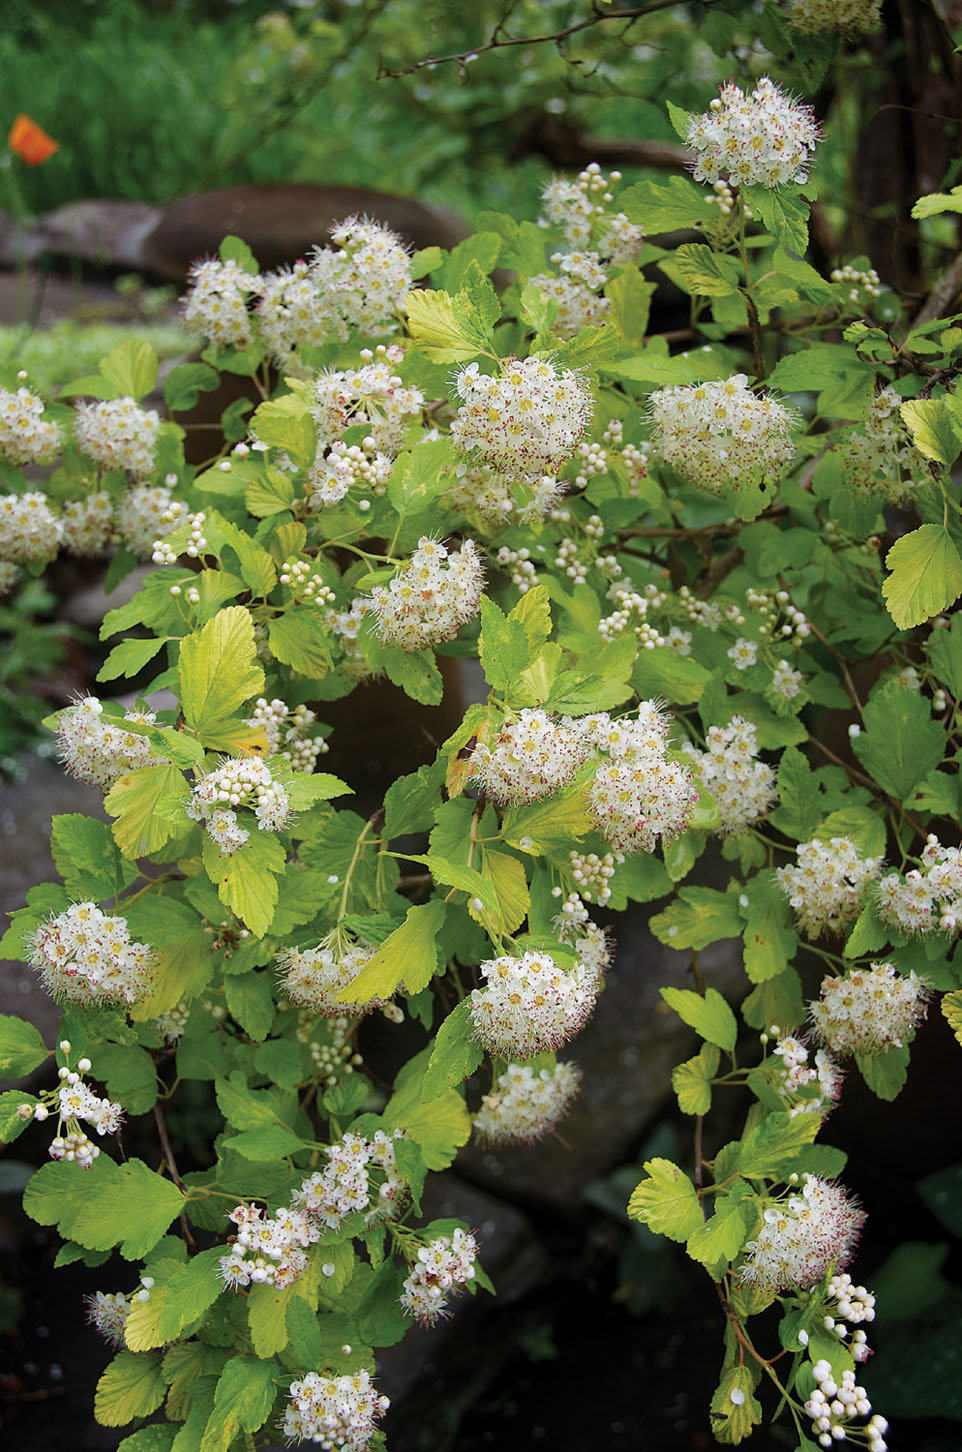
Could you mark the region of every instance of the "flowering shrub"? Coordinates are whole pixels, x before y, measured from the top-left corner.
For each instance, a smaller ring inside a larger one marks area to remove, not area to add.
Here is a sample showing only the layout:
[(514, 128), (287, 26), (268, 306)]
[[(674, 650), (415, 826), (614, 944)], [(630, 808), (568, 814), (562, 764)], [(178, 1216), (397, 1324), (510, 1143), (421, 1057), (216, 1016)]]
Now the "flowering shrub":
[[(252, 377), (263, 401), (223, 415), (223, 447), (199, 470), (184, 464), (181, 428), (149, 405), (158, 365), (147, 345), (125, 344), (49, 406), (17, 370), (0, 371), (0, 561), (36, 575), (58, 551), (112, 552), (111, 579), (151, 559), (134, 597), (104, 620), (105, 684), (157, 670), (142, 706), (124, 709), (87, 695), (51, 720), (65, 769), (103, 789), (108, 822), (69, 813), (53, 819), (53, 854), (63, 882), (34, 887), (4, 941), (67, 1007), (56, 1047), (13, 1017), (0, 1024), (3, 1067), (23, 1076), (55, 1057), (58, 1087), (0, 1097), (4, 1139), (58, 1114), (50, 1158), (26, 1187), (27, 1212), (65, 1237), (67, 1260), (114, 1250), (142, 1267), (135, 1287), (97, 1293), (90, 1316), (118, 1352), (98, 1385), (96, 1413), (110, 1427), (165, 1413), (171, 1426), (132, 1432), (124, 1447), (227, 1449), (260, 1434), (355, 1450), (380, 1444), (374, 1353), (486, 1284), (483, 1236), (454, 1221), (420, 1222), (423, 1184), (470, 1139), (530, 1144), (559, 1124), (583, 1077), (567, 1056), (603, 989), (611, 945), (587, 907), (650, 903), (656, 940), (691, 957), (692, 987), (661, 992), (701, 1044), (671, 1075), (680, 1113), (695, 1121), (693, 1170), (653, 1157), (629, 1202), (629, 1215), (686, 1249), (716, 1283), (729, 1335), (711, 1422), (720, 1441), (740, 1442), (763, 1417), (756, 1387), (771, 1380), (806, 1446), (854, 1437), (882, 1452), (886, 1425), (854, 1378), (875, 1300), (846, 1274), (867, 1215), (837, 1178), (845, 1158), (819, 1137), (851, 1074), (888, 1100), (902, 1088), (917, 1027), (933, 1003), (962, 1032), (962, 977), (948, 954), (959, 926), (958, 799), (962, 626), (949, 612), (962, 588), (962, 513), (950, 472), (962, 443), (962, 407), (954, 391), (962, 331), (937, 315), (919, 329), (852, 315), (884, 301), (870, 265), (820, 272), (803, 258), (819, 129), (811, 113), (765, 77), (751, 91), (729, 84), (704, 116), (675, 118), (693, 153), (693, 177), (619, 185), (595, 166), (545, 188), (543, 228), (491, 213), (471, 245), (409, 255), (385, 228), (350, 218), (309, 261), (267, 276), (237, 238), (194, 268), (184, 317), (205, 351), (166, 376), (163, 399), (175, 416), (228, 372)], [(476, 657), (488, 688), (424, 768), (400, 776), (366, 818), (340, 804), (352, 785), (322, 770), (325, 704), (382, 674), (425, 706), (442, 700), (437, 654)], [(163, 1116), (184, 1085), (206, 1085), (217, 1128), (203, 1168), (178, 1165)], [(694, 346), (678, 353), (648, 327), (653, 284), (640, 269), (659, 269), (690, 296)], [(423, 1035), (416, 1055), (385, 1085), (358, 1030), (367, 1016)], [(746, 979), (737, 1010), (700, 973), (697, 952), (719, 941), (738, 942)], [(706, 1152), (703, 1126), (719, 1082), (753, 1099), (740, 1136)], [(120, 1121), (153, 1114), (161, 1169), (114, 1147)], [(744, 1325), (779, 1301), (788, 1368), (756, 1348)], [(835, 747), (821, 737), (827, 710), (850, 729)], [(845, 26), (872, 25), (874, 6), (847, 7)], [(515, 275), (500, 297), (488, 276), (496, 265)], [(813, 29), (827, 7), (795, 6)], [(696, 233), (669, 249), (646, 239)], [(873, 662), (867, 691), (850, 667)]]

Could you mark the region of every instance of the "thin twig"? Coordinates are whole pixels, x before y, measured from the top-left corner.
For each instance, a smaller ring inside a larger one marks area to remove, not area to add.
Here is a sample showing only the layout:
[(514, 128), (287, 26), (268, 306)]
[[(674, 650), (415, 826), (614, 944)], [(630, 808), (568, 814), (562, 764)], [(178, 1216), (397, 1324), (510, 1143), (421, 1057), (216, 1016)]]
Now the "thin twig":
[[(160, 1143), (173, 1182), (182, 1193), (186, 1193), (185, 1187), (179, 1173), (169, 1140), (162, 1111), (159, 1104), (154, 1104), (154, 1115), (157, 1126)], [(183, 1237), (185, 1241), (192, 1250), (197, 1251), (197, 1245), (187, 1221), (185, 1213), (182, 1209), (179, 1216)]]

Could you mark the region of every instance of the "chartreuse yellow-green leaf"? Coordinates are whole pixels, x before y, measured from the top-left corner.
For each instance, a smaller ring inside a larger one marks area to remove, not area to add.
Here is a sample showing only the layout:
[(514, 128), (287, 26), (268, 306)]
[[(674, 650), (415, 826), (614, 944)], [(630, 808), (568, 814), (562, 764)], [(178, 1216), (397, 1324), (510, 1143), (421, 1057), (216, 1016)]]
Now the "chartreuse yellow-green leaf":
[(890, 573), (883, 583), (882, 592), (892, 619), (901, 630), (921, 624), (946, 610), (962, 592), (962, 559), (947, 529), (930, 523), (922, 525), (897, 541), (888, 552), (885, 562)]
[(706, 1115), (710, 1108), (712, 1095), (711, 1084), (719, 1066), (720, 1050), (715, 1044), (704, 1043), (698, 1055), (680, 1064), (672, 1071), (671, 1082), (678, 1099), (679, 1106), (683, 1113), (694, 1115)]
[(116, 782), (104, 800), (105, 809), (117, 818), (112, 827), (114, 839), (124, 856), (131, 860), (156, 851), (190, 825), (184, 808), (189, 792), (183, 773), (173, 764), (160, 764), (129, 772)]
[(284, 847), (277, 837), (265, 832), (252, 833), (248, 842), (231, 854), (222, 856), (213, 842), (205, 836), (203, 847), (204, 866), (210, 879), (217, 887), (220, 900), (237, 915), (253, 933), (261, 937), (270, 926), (278, 900), (277, 876), (284, 870), (286, 856)]
[(57, 1224), (63, 1237), (72, 1239), (90, 1250), (107, 1250), (117, 1245), (125, 1259), (138, 1259), (150, 1251), (184, 1207), (184, 1195), (169, 1181), (135, 1158), (119, 1165), (103, 1154), (79, 1177), (76, 1166), (65, 1161), (47, 1163), (32, 1177), (24, 1193), (24, 1209), (41, 1225)]
[(162, 1358), (159, 1352), (134, 1353), (122, 1350), (117, 1354), (101, 1376), (96, 1388), (94, 1410), (96, 1419), (102, 1426), (115, 1427), (126, 1425), (135, 1417), (147, 1416), (158, 1407), (166, 1394), (167, 1386), (161, 1367)]
[(752, 1393), (760, 1371), (751, 1368), (747, 1363), (729, 1368), (724, 1374), (710, 1402), (712, 1433), (717, 1441), (726, 1445), (736, 1445), (749, 1436), (755, 1426), (760, 1424), (762, 1416), (762, 1407)]
[(200, 631), (185, 638), (181, 645), (178, 666), (181, 705), (186, 725), (209, 749), (230, 751), (238, 748), (245, 738), (254, 739), (241, 718), (241, 707), (264, 689), (264, 672), (257, 662), (253, 623), (249, 612), (241, 606), (232, 606), (219, 612)]
[(198, 1452), (226, 1452), (238, 1431), (255, 1432), (267, 1421), (275, 1400), (274, 1372), (278, 1370), (273, 1362), (250, 1357), (234, 1357), (224, 1368), (217, 1385), (213, 1409), (208, 1419)]
[(444, 919), (445, 905), (443, 901), (435, 900), (408, 908), (405, 920), (383, 943), (355, 977), (336, 996), (341, 1002), (363, 1004), (374, 998), (389, 999), (403, 981), (407, 993), (416, 993), (428, 985), (438, 966), (438, 950), (436, 938)]
[(703, 1222), (702, 1210), (691, 1181), (678, 1166), (665, 1158), (655, 1158), (644, 1163), (644, 1169), (649, 1178), (641, 1182), (632, 1193), (627, 1208), (628, 1216), (647, 1225), (652, 1231), (679, 1242), (685, 1242)]

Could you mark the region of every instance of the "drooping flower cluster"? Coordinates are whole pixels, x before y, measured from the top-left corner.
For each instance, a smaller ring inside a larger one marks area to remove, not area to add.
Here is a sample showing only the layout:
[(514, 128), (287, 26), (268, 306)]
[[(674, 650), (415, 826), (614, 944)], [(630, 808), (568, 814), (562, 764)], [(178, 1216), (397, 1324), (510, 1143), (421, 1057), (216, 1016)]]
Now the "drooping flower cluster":
[(190, 293), (184, 300), (183, 323), (187, 332), (206, 339), (218, 347), (244, 347), (253, 340), (252, 316), (249, 305), (250, 299), (260, 295), (263, 285), (260, 275), (247, 272), (234, 260), (205, 259), (194, 263), (189, 272)]
[(756, 727), (744, 718), (736, 714), (726, 726), (713, 726), (706, 732), (707, 752), (692, 751), (691, 755), (700, 780), (717, 802), (720, 815), (719, 832), (724, 835), (742, 832), (767, 814), (776, 798), (776, 783), (774, 769), (759, 760)]
[(562, 1061), (552, 1069), (544, 1068), (537, 1071), (527, 1065), (509, 1064), (505, 1072), (499, 1076), (491, 1092), (483, 1097), (481, 1106), (474, 1120), (474, 1130), (483, 1141), (490, 1143), (533, 1143), (548, 1134), (565, 1114), (580, 1088), (581, 1074), (576, 1064)]
[(402, 1131), (396, 1129), (392, 1136), (379, 1129), (371, 1138), (347, 1132), (339, 1142), (323, 1149), (329, 1160), (326, 1167), (305, 1179), (293, 1198), (293, 1204), (324, 1229), (337, 1230), (345, 1218), (355, 1214), (363, 1214), (366, 1226), (395, 1215), (408, 1190), (407, 1183), (397, 1170), (393, 1141), (402, 1137)]
[(281, 699), (257, 698), (253, 715), (246, 723), (252, 727), (263, 726), (266, 735), (269, 755), (278, 755), (288, 762), (294, 771), (313, 772), (318, 756), (329, 750), (327, 744), (322, 737), (308, 734), (317, 720), (317, 714), (302, 704), (292, 709)]
[(105, 716), (103, 703), (97, 697), (87, 696), (59, 714), (57, 728), (57, 753), (66, 770), (77, 779), (99, 787), (105, 792), (122, 776), (137, 769), (158, 764), (164, 759), (153, 752), (145, 736), (124, 729), (124, 722), (152, 726), (155, 721), (154, 713), (147, 711), (127, 710), (122, 717)]
[(548, 359), (533, 356), (523, 360), (505, 359), (496, 375), (482, 374), (474, 362), (456, 374), (455, 390), (463, 401), (451, 426), (451, 436), (459, 449), (506, 473), (521, 471), (529, 477), (555, 473), (559, 465), (571, 456), (589, 425), (595, 403), (581, 374), (571, 369), (558, 371)]
[(443, 1318), (448, 1300), (457, 1294), (474, 1279), (478, 1247), (474, 1235), (459, 1228), (449, 1236), (440, 1236), (418, 1250), (417, 1259), (403, 1284), (400, 1303), (404, 1312), (426, 1327)]
[(219, 1274), (227, 1287), (235, 1290), (254, 1284), (268, 1284), (283, 1289), (292, 1284), (308, 1266), (307, 1249), (319, 1240), (321, 1232), (302, 1211), (284, 1206), (267, 1219), (258, 1206), (239, 1205), (228, 1214), (237, 1227), (237, 1235), (230, 1238), (230, 1252), (219, 1259)]
[(156, 952), (148, 945), (131, 941), (126, 921), (123, 917), (107, 915), (92, 902), (74, 903), (65, 911), (55, 915), (39, 926), (30, 941), (29, 963), (39, 971), (48, 990), (55, 998), (68, 1000), (86, 1007), (101, 1007), (111, 1004), (135, 1004), (148, 989)]
[(824, 1117), (829, 1114), (840, 1098), (844, 1074), (840, 1065), (822, 1048), (815, 1052), (813, 1062), (809, 1064), (809, 1048), (805, 1040), (789, 1035), (779, 1037), (772, 1054), (779, 1062), (773, 1073), (773, 1089), (785, 1105), (791, 1117), (801, 1113), (813, 1113)]
[(335, 1376), (311, 1372), (289, 1386), (289, 1399), (280, 1428), (287, 1442), (310, 1442), (335, 1452), (365, 1452), (377, 1430), (377, 1421), (388, 1409), (390, 1402), (388, 1396), (376, 1395), (367, 1370), (358, 1370), (348, 1375)]
[(591, 738), (587, 726), (588, 718), (554, 717), (545, 711), (525, 708), (520, 711), (517, 721), (503, 723), (492, 747), (481, 741), (471, 756), (473, 774), (481, 783), (485, 792), (500, 804), (514, 805), (532, 803), (562, 789), (588, 757), (591, 747)]
[(901, 398), (893, 388), (887, 386), (874, 395), (865, 423), (844, 433), (837, 447), (845, 482), (858, 497), (882, 496), (896, 503), (906, 498), (915, 490), (931, 480), (931, 473), (927, 461), (915, 446), (900, 413)]
[(712, 184), (724, 177), (734, 185), (759, 186), (767, 189), (806, 182), (812, 154), (821, 134), (811, 106), (796, 103), (769, 78), (763, 76), (749, 96), (732, 82), (724, 84), (706, 113), (693, 117), (685, 140), (695, 155), (692, 172), (696, 181)]
[(918, 1025), (926, 1015), (928, 994), (925, 986), (913, 971), (904, 977), (889, 963), (874, 963), (870, 969), (853, 968), (840, 978), (827, 976), (823, 979), (820, 997), (809, 1006), (817, 1037), (832, 1051), (839, 1054), (876, 1055), (911, 1040)]
[(208, 835), (218, 846), (222, 855), (230, 855), (244, 845), (251, 833), (237, 821), (237, 808), (253, 810), (258, 829), (262, 831), (281, 831), (292, 818), (289, 797), (283, 784), (276, 779), (268, 763), (256, 757), (237, 757), (224, 760), (215, 770), (201, 777), (195, 785), (186, 812), (192, 820), (203, 822)]
[(831, 1265), (840, 1270), (845, 1268), (853, 1255), (858, 1236), (866, 1218), (841, 1186), (809, 1174), (802, 1174), (800, 1191), (770, 1203), (764, 1211), (762, 1224), (754, 1240), (747, 1242), (744, 1248), (749, 1254), (739, 1273), (743, 1281), (772, 1290), (807, 1288), (822, 1280)]
[(299, 1007), (327, 1017), (337, 1018), (381, 1006), (381, 1000), (369, 999), (361, 1009), (338, 1000), (336, 996), (359, 972), (375, 951), (372, 946), (365, 944), (348, 946), (337, 952), (332, 947), (322, 944), (315, 948), (290, 948), (278, 957), (282, 989), (289, 1000)]
[[(858, 1385), (853, 1371), (844, 1370), (837, 1383), (829, 1360), (820, 1359), (811, 1366), (816, 1386), (805, 1405), (805, 1412), (811, 1419), (820, 1447), (831, 1447), (844, 1440), (848, 1440), (852, 1422), (871, 1414), (871, 1404), (864, 1388)], [(889, 1426), (884, 1417), (875, 1415), (857, 1431), (864, 1437), (867, 1452), (886, 1452), (887, 1444), (883, 1438)]]
[(143, 410), (131, 396), (76, 405), (74, 421), (75, 437), (82, 452), (106, 469), (122, 469), (141, 481), (153, 473), (155, 466), (160, 420), (156, 410)]
[[(101, 1150), (81, 1126), (81, 1121), (96, 1128), (98, 1136), (116, 1133), (123, 1121), (124, 1109), (121, 1103), (99, 1097), (83, 1079), (92, 1066), (89, 1058), (81, 1057), (72, 1071), (67, 1063), (58, 1069), (59, 1088), (46, 1093), (34, 1106), (24, 1105), (18, 1109), (19, 1117), (44, 1122), (56, 1109), (57, 1117), (56, 1135), (47, 1149), (50, 1158), (78, 1164), (82, 1168), (90, 1168)], [(64, 1053), (70, 1053), (70, 1042), (64, 1039), (59, 1046)]]
[(10, 494), (0, 495), (0, 559), (14, 563), (32, 563), (48, 560), (56, 554), (62, 540), (62, 527), (58, 518), (51, 509), (45, 494), (38, 491), (29, 491), (21, 495)]
[(386, 587), (378, 586), (372, 590), (370, 601), (377, 618), (377, 633), (381, 640), (410, 653), (452, 640), (461, 628), (478, 613), (483, 583), (483, 560), (473, 540), (465, 539), (460, 549), (450, 552), (436, 540), (423, 535), (408, 564), (398, 571)]
[(792, 0), (791, 25), (802, 34), (838, 33), (844, 36), (853, 36), (871, 34), (879, 30), (881, 25), (881, 0)]
[(488, 1052), (509, 1059), (527, 1059), (539, 1053), (556, 1050), (576, 1034), (593, 1011), (602, 980), (597, 966), (578, 959), (569, 971), (559, 966), (549, 952), (528, 950), (519, 957), (507, 955), (483, 962), (479, 970), (487, 985), (471, 993), (471, 1017), (476, 1037)]
[(14, 390), (0, 387), (0, 459), (15, 466), (34, 463), (46, 463), (53, 459), (61, 443), (61, 432), (56, 424), (43, 418), (44, 400), (24, 386)]
[(731, 486), (756, 487), (778, 483), (789, 470), (796, 450), (791, 435), (797, 421), (794, 411), (770, 397), (756, 394), (748, 386), (746, 374), (736, 374), (723, 381), (711, 381), (695, 385), (675, 385), (651, 393), (650, 401), (654, 452), (686, 481), (718, 495)]
[(125, 1345), (125, 1331), (127, 1318), (132, 1307), (131, 1301), (123, 1292), (105, 1293), (97, 1291), (85, 1297), (88, 1321), (110, 1345), (122, 1349)]
[(801, 843), (796, 850), (797, 865), (777, 868), (776, 876), (798, 918), (801, 927), (814, 938), (826, 933), (839, 934), (854, 921), (860, 910), (864, 891), (868, 883), (879, 876), (882, 858), (862, 858), (848, 837), (833, 837), (826, 843), (817, 838)]
[(636, 718), (613, 719), (604, 714), (586, 718), (604, 758), (589, 789), (589, 807), (599, 833), (618, 851), (626, 854), (654, 850), (658, 838), (669, 839), (686, 828), (697, 797), (691, 768), (669, 758), (669, 719), (654, 700), (640, 703)]
[(884, 920), (894, 923), (904, 932), (923, 935), (940, 931), (955, 932), (962, 921), (962, 855), (960, 849), (942, 846), (937, 837), (930, 833), (922, 854), (923, 870), (911, 869), (903, 878), (897, 873), (888, 874), (880, 880), (876, 901), (877, 911)]

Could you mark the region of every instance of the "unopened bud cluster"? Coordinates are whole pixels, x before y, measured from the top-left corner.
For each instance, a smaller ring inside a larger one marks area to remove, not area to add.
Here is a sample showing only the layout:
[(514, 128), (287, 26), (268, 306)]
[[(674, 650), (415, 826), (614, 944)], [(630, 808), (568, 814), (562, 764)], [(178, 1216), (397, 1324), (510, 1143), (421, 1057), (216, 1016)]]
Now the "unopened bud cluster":
[(38, 970), (51, 996), (93, 1008), (114, 1004), (134, 1004), (147, 992), (156, 955), (155, 949), (145, 944), (132, 942), (124, 917), (107, 915), (92, 902), (74, 903), (65, 911), (53, 916), (38, 927), (30, 941), (29, 963)]
[(253, 715), (246, 723), (252, 727), (263, 726), (266, 735), (269, 755), (282, 757), (295, 771), (312, 772), (318, 756), (329, 749), (323, 738), (312, 736), (308, 733), (317, 720), (317, 714), (302, 704), (291, 709), (282, 699), (257, 698)]
[(744, 1281), (772, 1291), (810, 1287), (824, 1278), (830, 1267), (843, 1270), (852, 1256), (865, 1216), (843, 1188), (833, 1182), (803, 1173), (800, 1191), (769, 1203), (763, 1212), (762, 1223), (754, 1240), (747, 1242), (744, 1248), (748, 1255), (739, 1273)]
[(757, 186), (769, 189), (806, 181), (812, 154), (821, 134), (811, 106), (796, 103), (768, 77), (762, 77), (753, 91), (747, 95), (731, 81), (723, 85), (706, 113), (693, 117), (685, 140), (695, 155), (692, 172), (696, 181), (713, 184), (723, 176), (737, 186)]
[[(821, 1447), (830, 1447), (843, 1440), (850, 1440), (850, 1435), (854, 1430), (852, 1423), (871, 1414), (871, 1404), (864, 1388), (857, 1384), (854, 1372), (846, 1370), (841, 1373), (840, 1381), (836, 1382), (830, 1363), (821, 1358), (811, 1367), (817, 1386), (805, 1404), (805, 1411), (812, 1421), (813, 1430)], [(876, 1415), (865, 1425), (857, 1429), (869, 1452), (886, 1452), (887, 1444), (883, 1438), (889, 1426), (884, 1418)]]
[(447, 1302), (474, 1279), (478, 1247), (474, 1235), (457, 1228), (450, 1236), (442, 1236), (419, 1248), (416, 1260), (403, 1284), (400, 1302), (403, 1311), (424, 1326), (430, 1326), (445, 1315)]
[(866, 887), (879, 875), (883, 858), (862, 858), (853, 842), (848, 837), (833, 837), (827, 843), (817, 838), (802, 843), (796, 848), (797, 864), (776, 869), (777, 880), (787, 896), (803, 930), (812, 937), (841, 933), (858, 917)]
[(490, 1143), (534, 1143), (551, 1131), (564, 1115), (580, 1088), (581, 1073), (574, 1063), (564, 1062), (537, 1071), (527, 1065), (511, 1064), (498, 1078), (490, 1093), (483, 1097), (481, 1106), (474, 1120), (474, 1130), (483, 1141)]
[(889, 963), (873, 963), (870, 969), (852, 968), (842, 977), (825, 976), (822, 983), (820, 997), (810, 1005), (810, 1014), (818, 1037), (832, 1051), (839, 1054), (877, 1055), (911, 1040), (918, 1025), (926, 1016), (928, 995), (926, 987), (913, 971), (904, 977)]
[(464, 539), (459, 550), (450, 551), (437, 541), (423, 535), (409, 562), (392, 578), (387, 587), (378, 586), (371, 592), (370, 602), (377, 619), (377, 634), (383, 642), (412, 653), (454, 639), (461, 627), (478, 613), (483, 583), (483, 560), (473, 540)]
[(262, 831), (281, 831), (291, 819), (291, 810), (287, 791), (266, 762), (257, 757), (239, 757), (226, 759), (213, 771), (201, 777), (196, 784), (186, 810), (192, 820), (203, 822), (208, 835), (224, 855), (230, 855), (244, 845), (251, 834), (238, 822), (237, 809), (252, 809), (258, 829)]
[(798, 418), (793, 410), (769, 397), (756, 394), (748, 387), (746, 374), (737, 374), (724, 381), (713, 381), (695, 385), (675, 385), (652, 393), (650, 403), (654, 450), (657, 456), (685, 480), (712, 493), (721, 494), (733, 487), (776, 485), (787, 473), (796, 454), (792, 436)]

